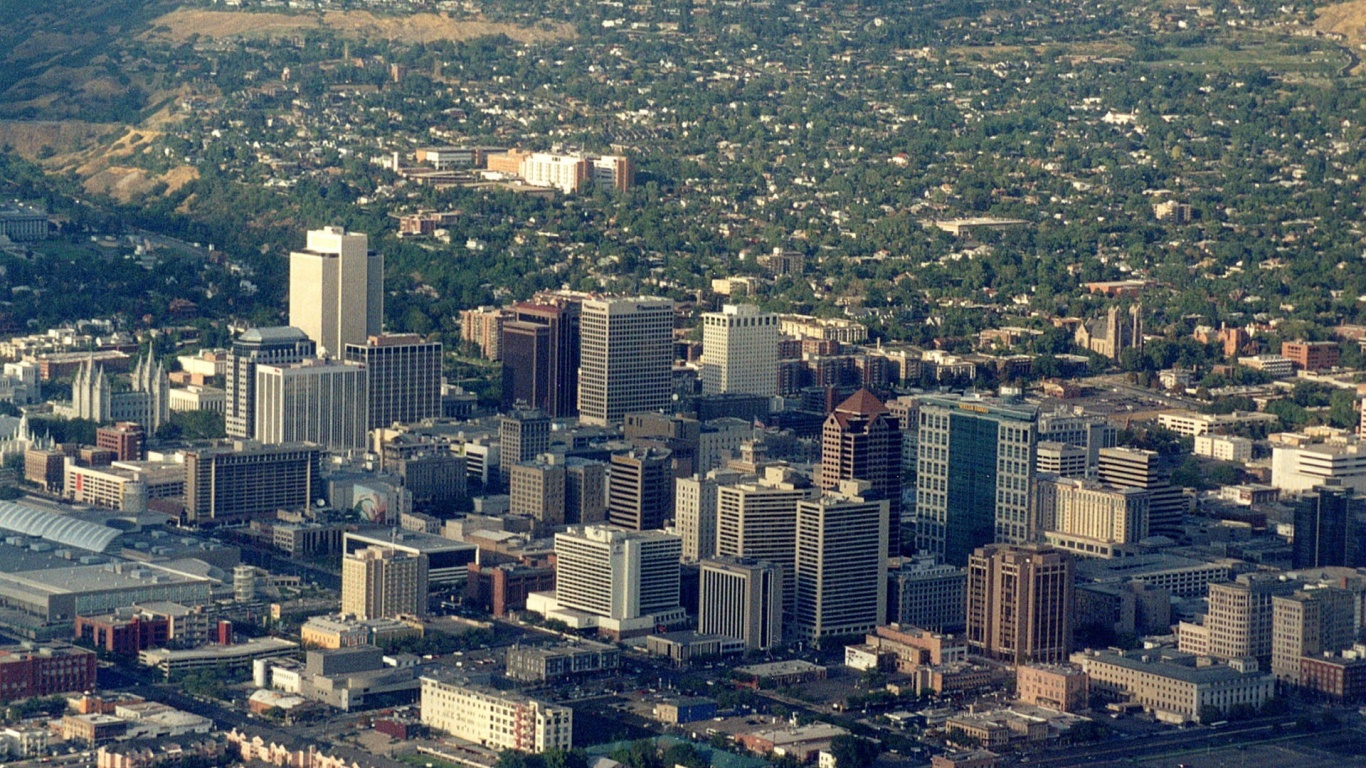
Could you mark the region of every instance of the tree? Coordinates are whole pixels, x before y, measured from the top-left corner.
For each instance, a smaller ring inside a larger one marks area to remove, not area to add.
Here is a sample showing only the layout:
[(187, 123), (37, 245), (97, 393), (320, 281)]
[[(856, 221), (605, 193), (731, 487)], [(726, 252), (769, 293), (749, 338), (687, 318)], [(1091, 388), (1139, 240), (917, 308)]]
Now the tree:
[(831, 752), (835, 759), (836, 768), (870, 768), (876, 760), (881, 751), (877, 743), (861, 737), (846, 734), (834, 737), (831, 742)]
[(690, 768), (707, 768), (710, 763), (707, 757), (691, 743), (681, 742), (672, 745), (665, 750), (662, 757), (664, 766), (670, 768), (680, 765)]

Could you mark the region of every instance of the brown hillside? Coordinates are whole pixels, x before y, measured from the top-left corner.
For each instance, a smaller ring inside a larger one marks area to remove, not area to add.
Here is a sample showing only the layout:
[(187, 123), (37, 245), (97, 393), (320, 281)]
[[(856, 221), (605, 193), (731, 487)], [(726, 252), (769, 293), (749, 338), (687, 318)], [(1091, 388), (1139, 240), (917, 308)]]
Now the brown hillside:
[(238, 37), (278, 37), (316, 29), (330, 29), (345, 36), (379, 38), (417, 44), (443, 40), (457, 41), (502, 34), (520, 43), (574, 38), (573, 28), (563, 24), (546, 24), (530, 27), (495, 22), (454, 20), (437, 14), (422, 13), (399, 17), (378, 16), (364, 11), (331, 11), (320, 14), (287, 14), (219, 11), (182, 8), (156, 19), (146, 37), (182, 43), (195, 34), (209, 38)]

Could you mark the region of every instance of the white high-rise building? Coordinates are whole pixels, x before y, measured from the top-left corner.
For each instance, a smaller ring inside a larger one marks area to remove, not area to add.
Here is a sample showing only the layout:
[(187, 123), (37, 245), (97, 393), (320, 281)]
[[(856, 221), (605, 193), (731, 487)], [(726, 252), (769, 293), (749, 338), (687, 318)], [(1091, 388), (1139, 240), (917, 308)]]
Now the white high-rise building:
[(742, 473), (728, 470), (713, 470), (704, 475), (675, 479), (675, 527), (682, 540), (683, 560), (694, 561), (712, 557), (716, 552), (718, 486), (736, 483), (743, 477)]
[(582, 304), (579, 391), (580, 422), (602, 426), (622, 419), (626, 413), (661, 410), (669, 405), (673, 395), (672, 380), (674, 305), (671, 299), (648, 297), (585, 300)]
[(802, 639), (816, 641), (830, 637), (841, 637), (869, 632), (886, 623), (887, 571), (886, 556), (889, 533), (889, 502), (885, 500), (867, 500), (860, 495), (869, 486), (865, 481), (843, 480), (838, 493), (827, 493), (820, 498), (799, 502), (797, 512), (796, 601), (795, 632)]
[(775, 466), (765, 468), (765, 476), (757, 482), (717, 486), (716, 556), (758, 558), (779, 565), (784, 571), (783, 595), (785, 610), (790, 616), (794, 608), (795, 592), (793, 579), (795, 571), (797, 504), (816, 493), (808, 483), (800, 482), (789, 467)]
[(678, 623), (685, 614), (680, 605), (680, 570), (681, 542), (678, 537), (658, 531), (630, 531), (602, 526), (569, 527), (555, 536), (556, 570), (556, 589), (554, 593), (534, 593), (528, 597), (528, 609), (565, 621), (575, 628), (596, 628), (606, 634), (618, 637), (651, 632), (656, 626)]
[(702, 385), (704, 394), (739, 393), (772, 396), (778, 392), (779, 315), (762, 312), (754, 305), (724, 305), (720, 313), (702, 313), (703, 336)]
[(266, 445), (309, 441), (334, 452), (365, 447), (367, 434), (367, 385), (364, 366), (357, 364), (311, 358), (291, 365), (256, 365), (255, 438)]
[(381, 254), (369, 252), (367, 234), (347, 232), (341, 227), (325, 227), (320, 230), (309, 230), (305, 250), (292, 252), (290, 258), (290, 325), (300, 329), (319, 346), (319, 351), (339, 358), (347, 344), (365, 345), (368, 337), (381, 333), (383, 313), (383, 284), (384, 260)]

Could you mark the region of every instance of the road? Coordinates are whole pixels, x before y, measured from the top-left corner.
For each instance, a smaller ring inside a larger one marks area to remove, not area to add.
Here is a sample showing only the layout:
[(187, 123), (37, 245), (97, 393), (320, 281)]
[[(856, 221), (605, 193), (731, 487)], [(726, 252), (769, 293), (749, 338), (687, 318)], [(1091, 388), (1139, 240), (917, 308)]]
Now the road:
[(1205, 728), (1180, 730), (1120, 741), (1109, 740), (1099, 743), (1053, 750), (1042, 756), (1031, 756), (1028, 765), (1040, 768), (1062, 768), (1079, 765), (1102, 765), (1113, 761), (1129, 766), (1131, 760), (1140, 757), (1156, 757), (1168, 751), (1186, 751), (1222, 747), (1237, 743), (1247, 744), (1284, 737), (1293, 731), (1289, 729), (1295, 721), (1294, 716), (1262, 719), (1216, 729)]

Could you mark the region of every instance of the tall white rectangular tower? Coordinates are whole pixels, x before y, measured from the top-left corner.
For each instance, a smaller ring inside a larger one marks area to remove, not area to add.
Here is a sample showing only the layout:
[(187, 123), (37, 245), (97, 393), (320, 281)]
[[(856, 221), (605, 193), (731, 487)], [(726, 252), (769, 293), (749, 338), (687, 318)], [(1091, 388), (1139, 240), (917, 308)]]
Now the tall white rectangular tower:
[(330, 356), (341, 357), (346, 344), (365, 345), (368, 336), (380, 334), (383, 315), (383, 255), (369, 252), (367, 234), (347, 232), (341, 227), (326, 227), (320, 230), (309, 230), (305, 250), (292, 252), (290, 259), (290, 325), (300, 329)]
[(581, 326), (581, 359), (579, 375), (579, 406), (581, 423), (600, 426), (621, 420), (626, 413), (663, 410), (672, 400), (672, 380), (674, 303), (671, 299), (650, 297), (585, 300), (582, 305)]
[(704, 394), (740, 393), (769, 396), (777, 395), (779, 330), (778, 315), (762, 312), (754, 305), (724, 305), (720, 313), (702, 313), (703, 334), (702, 385)]

